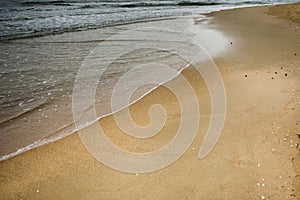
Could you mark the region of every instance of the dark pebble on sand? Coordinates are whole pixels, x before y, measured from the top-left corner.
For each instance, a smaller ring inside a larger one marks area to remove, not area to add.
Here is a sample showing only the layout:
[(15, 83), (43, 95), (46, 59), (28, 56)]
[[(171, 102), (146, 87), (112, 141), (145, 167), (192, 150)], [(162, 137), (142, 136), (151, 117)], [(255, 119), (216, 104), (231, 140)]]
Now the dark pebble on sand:
[(287, 73), (285, 73), (285, 76), (287, 76)]
[(233, 44), (231, 41), (230, 44)]
[(270, 79), (275, 79), (273, 77)]
[(274, 73), (277, 74), (277, 72)]
[(244, 76), (247, 77), (247, 75)]
[(298, 54), (295, 53), (294, 55), (296, 56)]

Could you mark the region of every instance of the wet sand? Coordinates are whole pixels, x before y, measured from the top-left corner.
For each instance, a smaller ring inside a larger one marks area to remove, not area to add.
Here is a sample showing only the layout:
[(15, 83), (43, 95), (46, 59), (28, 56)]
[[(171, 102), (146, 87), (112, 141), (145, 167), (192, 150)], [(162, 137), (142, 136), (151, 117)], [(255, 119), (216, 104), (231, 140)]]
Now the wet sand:
[[(189, 81), (195, 90), (201, 111), (198, 134), (190, 147), (181, 158), (171, 165), (161, 170), (144, 174), (131, 174), (119, 172), (102, 164), (90, 155), (76, 133), (64, 139), (29, 151), (0, 163), (0, 199), (264, 199), (300, 199), (300, 159), (299, 155), (300, 113), (300, 68), (299, 23), (300, 13), (294, 13), (292, 19), (285, 14), (290, 7), (299, 9), (300, 4), (281, 6), (237, 9), (219, 12), (207, 15), (211, 18), (207, 26), (213, 29), (221, 30), (230, 39), (228, 50), (214, 59), (222, 75), (227, 95), (227, 115), (223, 132), (213, 151), (205, 159), (198, 159), (198, 153), (208, 126), (210, 115), (210, 97), (204, 82), (200, 75), (192, 67), (181, 72)], [(111, 115), (99, 122), (112, 142), (124, 149), (135, 152), (147, 152), (158, 148), (170, 141), (179, 126), (180, 112), (178, 102), (173, 94), (163, 86), (157, 89), (129, 108), (133, 119), (140, 125), (149, 123), (148, 109), (155, 103), (161, 103), (168, 113), (168, 119), (164, 128), (158, 135), (148, 140), (139, 140), (126, 136), (116, 125)]]

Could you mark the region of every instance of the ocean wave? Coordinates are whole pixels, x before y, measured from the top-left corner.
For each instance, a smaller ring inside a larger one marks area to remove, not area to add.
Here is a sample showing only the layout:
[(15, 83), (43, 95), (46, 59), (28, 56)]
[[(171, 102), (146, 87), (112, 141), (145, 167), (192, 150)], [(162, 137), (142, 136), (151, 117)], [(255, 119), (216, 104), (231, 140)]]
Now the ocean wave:
[(131, 3), (119, 4), (115, 5), (118, 7), (127, 8), (144, 7), (156, 7), (177, 6), (203, 6), (220, 5), (228, 4), (226, 3), (208, 2), (204, 2), (188, 1), (179, 1), (181, 2), (176, 2), (172, 3), (168, 2), (166, 3), (161, 2), (157, 3), (145, 2), (137, 2)]
[(249, 5), (263, 5), (268, 4), (266, 2), (258, 1), (239, 1), (241, 2), (237, 2), (233, 4), (237, 6), (240, 5), (246, 5), (244, 4)]
[(83, 31), (96, 29), (100, 28), (117, 26), (122, 25), (126, 25), (130, 24), (148, 22), (161, 20), (165, 20), (174, 19), (174, 16), (165, 16), (167, 17), (161, 16), (157, 16), (159, 17), (145, 18), (135, 19), (124, 21), (120, 20), (120, 21), (111, 22), (106, 24), (96, 24), (80, 25), (71, 27), (59, 28), (46, 28), (38, 30), (33, 30), (25, 32), (22, 32), (14, 34), (4, 35), (0, 36), (0, 42), (2, 42), (19, 39), (25, 39), (29, 38), (40, 37), (50, 35), (60, 34), (70, 32)]
[[(190, 15), (201, 13), (206, 13), (218, 10), (229, 8), (247, 6), (273, 4), (281, 2), (282, 0), (247, 1), (239, 0), (234, 0), (230, 1), (224, 0), (173, 0), (161, 1), (151, 0), (144, 2), (133, 0), (115, 0), (117, 1), (107, 0), (102, 1), (94, 0), (87, 0), (83, 2), (79, 0), (17, 0), (15, 1), (8, 1), (0, 2), (0, 41), (17, 39), (63, 33), (64, 32), (79, 31), (136, 22), (147, 19), (157, 19), (163, 17)], [(293, 0), (289, 0), (288, 2), (293, 2)]]
[(216, 5), (220, 5), (229, 4), (224, 2), (223, 3), (215, 2), (204, 2), (188, 1), (182, 1), (180, 2), (176, 5), (183, 6), (209, 6)]
[(20, 4), (23, 6), (30, 6), (43, 5), (47, 5), (62, 6), (72, 6), (72, 4), (70, 4), (70, 2), (59, 0), (55, 1), (33, 1), (21, 2)]

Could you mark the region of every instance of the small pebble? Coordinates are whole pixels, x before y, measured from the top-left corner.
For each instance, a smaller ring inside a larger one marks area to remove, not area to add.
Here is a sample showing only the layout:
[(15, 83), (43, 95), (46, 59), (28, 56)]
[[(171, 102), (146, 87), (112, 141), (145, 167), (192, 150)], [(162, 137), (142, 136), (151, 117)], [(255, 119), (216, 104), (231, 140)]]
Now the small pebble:
[(285, 73), (285, 76), (287, 76), (287, 73)]
[(277, 74), (277, 72), (274, 73)]
[(247, 77), (247, 75), (244, 76)]
[(266, 198), (263, 196), (261, 196), (261, 199), (264, 200)]
[(270, 79), (275, 79), (273, 77)]
[(39, 191), (39, 189), (35, 191), (38, 193)]
[(230, 44), (233, 44), (231, 41)]

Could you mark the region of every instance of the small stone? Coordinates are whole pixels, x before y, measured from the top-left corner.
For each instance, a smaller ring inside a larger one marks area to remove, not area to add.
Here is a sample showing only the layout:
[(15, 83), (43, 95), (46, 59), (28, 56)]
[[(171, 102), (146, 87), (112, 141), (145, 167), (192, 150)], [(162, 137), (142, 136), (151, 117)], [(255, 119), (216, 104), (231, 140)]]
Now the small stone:
[(247, 77), (247, 74), (244, 76)]
[(260, 167), (261, 166), (258, 162), (257, 166)]
[(287, 76), (287, 73), (285, 73), (285, 76)]
[(36, 191), (38, 194), (39, 190), (39, 189), (37, 189)]
[(260, 183), (257, 183), (257, 186), (260, 186)]
[(134, 175), (139, 176), (139, 174), (137, 173)]
[(295, 53), (294, 55), (296, 56), (298, 54)]
[(233, 44), (231, 41), (230, 44)]
[(275, 79), (273, 77), (270, 79)]
[(263, 183), (260, 185), (263, 187), (266, 185)]
[(277, 74), (277, 71), (275, 71), (275, 74)]
[(261, 199), (264, 200), (265, 198), (265, 196), (261, 196)]

